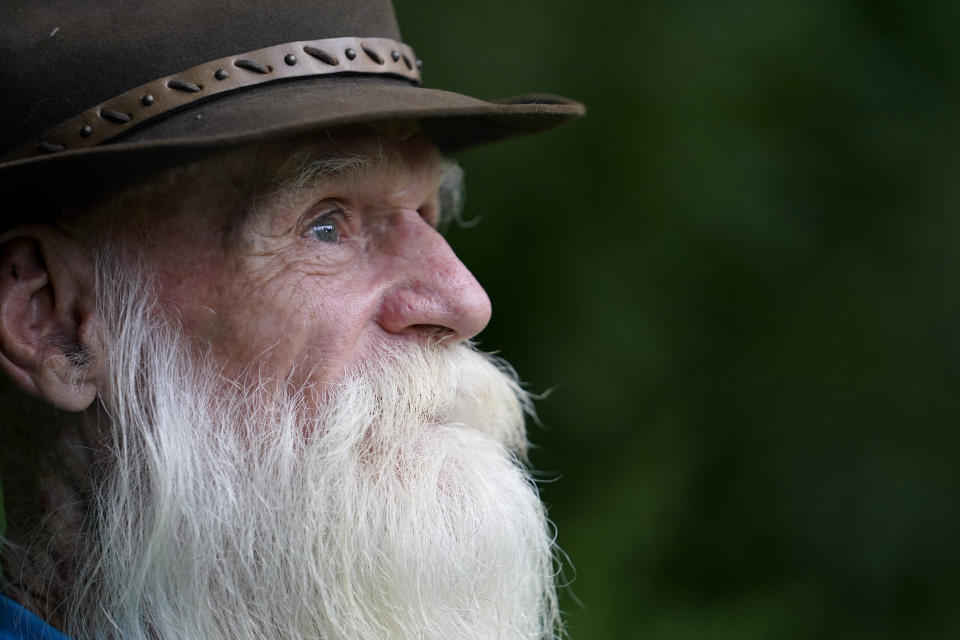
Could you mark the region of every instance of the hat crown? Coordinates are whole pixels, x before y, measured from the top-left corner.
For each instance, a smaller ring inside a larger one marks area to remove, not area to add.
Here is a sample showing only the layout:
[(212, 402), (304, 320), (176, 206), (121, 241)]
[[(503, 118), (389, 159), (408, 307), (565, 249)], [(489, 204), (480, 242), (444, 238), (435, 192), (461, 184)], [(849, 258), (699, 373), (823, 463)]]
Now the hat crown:
[(286, 42), (348, 36), (400, 38), (391, 0), (275, 0), (269, 3), (226, 3), (210, 0), (166, 0), (162, 2), (130, 2), (126, 0), (65, 0), (40, 4), (35, 0), (11, 0), (5, 3), (5, 19), (0, 22), (0, 97), (0, 155), (62, 121), (134, 87), (211, 60)]

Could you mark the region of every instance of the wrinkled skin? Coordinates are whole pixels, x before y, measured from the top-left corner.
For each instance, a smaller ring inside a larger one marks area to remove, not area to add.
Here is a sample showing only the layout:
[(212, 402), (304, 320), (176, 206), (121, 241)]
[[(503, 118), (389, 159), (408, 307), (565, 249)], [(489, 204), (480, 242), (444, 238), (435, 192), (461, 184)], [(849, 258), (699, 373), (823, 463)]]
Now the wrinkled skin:
[[(95, 400), (102, 391), (102, 343), (94, 293), (94, 253), (104, 241), (140, 259), (142, 274), (161, 314), (180, 323), (183, 336), (231, 380), (275, 379), (321, 391), (349, 368), (374, 355), (378, 346), (396, 341), (467, 340), (483, 329), (491, 314), (488, 296), (437, 231), (442, 157), (425, 136), (384, 136), (367, 129), (324, 135), (311, 142), (241, 150), (163, 173), (49, 224), (24, 225), (0, 235), (0, 367), (11, 382), (26, 393), (61, 409), (23, 427), (20, 445), (9, 447), (2, 460), (23, 479), (22, 497), (8, 492), (7, 514), (11, 539), (36, 541), (23, 556), (5, 558), (8, 594), (56, 625), (58, 594), (46, 577), (71, 573), (71, 540), (85, 517), (80, 496), (89, 482), (101, 420)], [(292, 190), (274, 184), (294, 154), (307, 148), (313, 158), (366, 156), (371, 162)], [(44, 432), (28, 425), (43, 424)]]
[[(350, 170), (294, 190), (287, 188), (255, 196), (252, 208), (248, 194), (236, 188), (248, 166), (243, 154), (205, 162), (180, 180), (175, 189), (160, 194), (160, 216), (151, 200), (138, 202), (142, 209), (126, 220), (145, 247), (146, 271), (156, 273), (154, 283), (162, 310), (181, 322), (185, 335), (210, 352), (229, 378), (241, 377), (256, 362), (258, 374), (302, 384), (323, 384), (334, 380), (345, 367), (358, 361), (381, 341), (436, 338), (465, 340), (477, 334), (490, 319), (490, 303), (484, 291), (436, 229), (440, 214), (437, 193), (443, 159), (423, 135), (402, 141), (369, 135), (313, 145), (311, 151), (321, 156), (356, 155), (372, 157), (372, 166)], [(276, 176), (279, 164), (290, 159), (288, 149), (262, 151), (257, 160), (259, 175)]]

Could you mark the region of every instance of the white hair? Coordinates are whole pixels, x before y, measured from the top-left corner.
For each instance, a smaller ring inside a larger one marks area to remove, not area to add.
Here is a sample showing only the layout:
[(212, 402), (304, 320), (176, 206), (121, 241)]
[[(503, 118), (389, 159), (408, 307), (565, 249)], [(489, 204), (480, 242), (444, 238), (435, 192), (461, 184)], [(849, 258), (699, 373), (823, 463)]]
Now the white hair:
[(330, 388), (295, 388), (283, 381), (263, 380), (255, 388), (222, 379), (205, 356), (192, 354), (174, 323), (152, 309), (143, 279), (131, 276), (129, 262), (103, 259), (98, 271), (101, 311), (110, 330), (106, 367), (110, 373), (102, 399), (110, 419), (109, 455), (95, 484), (88, 535), (79, 577), (65, 611), (65, 631), (78, 639), (201, 640), (328, 639), (544, 639), (561, 634), (556, 598), (553, 536), (533, 482), (522, 466), (527, 441), (522, 420), (527, 396), (497, 362), (465, 345), (382, 344), (373, 356), (353, 366)]

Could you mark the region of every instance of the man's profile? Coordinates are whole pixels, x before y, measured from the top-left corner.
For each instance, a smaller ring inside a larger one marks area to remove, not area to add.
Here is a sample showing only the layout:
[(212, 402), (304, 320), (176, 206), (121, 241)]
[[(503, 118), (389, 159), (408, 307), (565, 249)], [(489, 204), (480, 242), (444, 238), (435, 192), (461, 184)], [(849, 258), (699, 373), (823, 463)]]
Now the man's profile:
[(3, 412), (0, 463), (6, 509), (0, 638), (260, 639), (269, 638), (547, 638), (559, 633), (552, 532), (525, 465), (527, 397), (508, 366), (470, 346), (491, 317), (488, 296), (438, 232), (459, 214), (462, 172), (445, 154), (482, 142), (545, 129), (582, 115), (582, 105), (551, 95), (490, 102), (421, 86), (421, 61), (401, 39), (389, 0), (286, 0), (256, 7), (192, 0), (131, 7), (121, 1), (36, 4), (17, 1), (7, 8), (2, 34), (0, 188), (6, 207), (0, 222), (0, 408)]

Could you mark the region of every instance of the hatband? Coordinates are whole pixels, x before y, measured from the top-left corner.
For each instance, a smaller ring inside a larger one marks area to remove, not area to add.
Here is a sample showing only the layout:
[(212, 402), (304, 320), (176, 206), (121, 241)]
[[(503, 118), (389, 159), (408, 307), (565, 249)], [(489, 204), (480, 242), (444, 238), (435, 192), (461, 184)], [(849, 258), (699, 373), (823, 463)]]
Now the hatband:
[(365, 75), (375, 74), (395, 76), (409, 80), (414, 85), (420, 86), (420, 63), (410, 46), (389, 38), (337, 37), (317, 40), (293, 42), (273, 46), (210, 61), (176, 74), (160, 78), (125, 92), (47, 130), (37, 138), (16, 148), (0, 160), (6, 162), (74, 149), (90, 147), (109, 140), (129, 130), (209, 97), (247, 87), (284, 80), (336, 74)]

